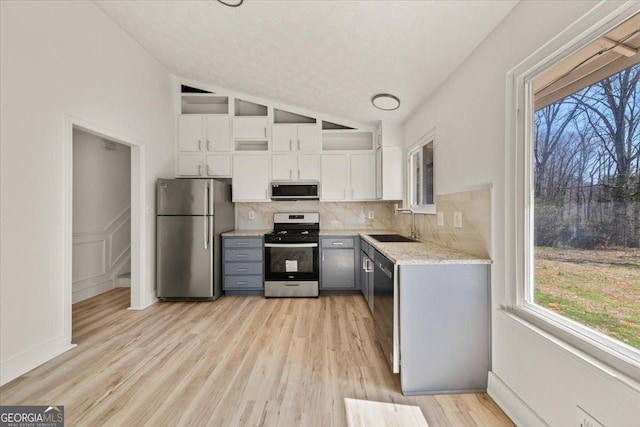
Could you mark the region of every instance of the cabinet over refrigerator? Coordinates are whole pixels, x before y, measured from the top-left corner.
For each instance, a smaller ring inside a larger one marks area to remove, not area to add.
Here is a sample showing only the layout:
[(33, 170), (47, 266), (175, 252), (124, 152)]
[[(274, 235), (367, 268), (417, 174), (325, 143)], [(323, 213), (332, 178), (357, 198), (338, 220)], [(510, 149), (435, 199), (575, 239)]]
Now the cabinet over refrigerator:
[(201, 299), (216, 300), (222, 293), (221, 260), (220, 253), (221, 241), (220, 234), (234, 229), (234, 206), (231, 200), (231, 186), (218, 180), (208, 179), (159, 179), (157, 183), (156, 254), (156, 271), (157, 297), (163, 300)]

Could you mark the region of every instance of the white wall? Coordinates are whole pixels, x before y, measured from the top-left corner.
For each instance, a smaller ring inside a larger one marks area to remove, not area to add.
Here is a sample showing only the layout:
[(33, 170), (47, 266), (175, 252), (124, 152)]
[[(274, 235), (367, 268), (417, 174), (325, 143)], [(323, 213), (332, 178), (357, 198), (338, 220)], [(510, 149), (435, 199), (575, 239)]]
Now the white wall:
[[(0, 100), (1, 120), (0, 223), (2, 232), (0, 251), (0, 381), (4, 383), (69, 348), (69, 334), (65, 327), (64, 275), (65, 173), (65, 116), (69, 115), (144, 144), (146, 204), (153, 209), (155, 177), (173, 175), (172, 160), (175, 116), (172, 107), (172, 77), (163, 67), (90, 2), (17, 2), (1, 1), (0, 6)], [(154, 301), (154, 223), (152, 214), (147, 214), (144, 221), (146, 238), (142, 244), (146, 250), (143, 262), (144, 276), (142, 305)]]
[[(578, 403), (607, 426), (637, 426), (640, 418), (640, 394), (609, 375), (583, 362), (550, 340), (541, 338), (497, 310), (506, 301), (505, 261), (505, 143), (506, 73), (512, 68), (592, 8), (597, 2), (573, 1), (522, 1), (513, 10), (427, 102), (405, 122), (405, 145), (410, 145), (431, 129), (436, 126), (436, 193), (441, 194), (457, 192), (487, 184), (492, 185), (494, 190), (492, 235), (494, 260), (492, 269), (493, 373), (514, 393), (551, 426), (575, 426), (575, 408)], [(504, 408), (513, 414), (516, 406)]]
[(73, 133), (73, 246), (72, 279), (73, 303), (92, 297), (113, 288), (119, 274), (130, 272), (129, 266), (131, 238), (131, 150), (129, 146), (112, 142), (106, 143), (104, 138), (76, 129)]
[(104, 229), (130, 205), (131, 192), (130, 188), (131, 148), (122, 144), (113, 143), (113, 150), (105, 150), (103, 138), (78, 130), (73, 130), (73, 233), (89, 233)]

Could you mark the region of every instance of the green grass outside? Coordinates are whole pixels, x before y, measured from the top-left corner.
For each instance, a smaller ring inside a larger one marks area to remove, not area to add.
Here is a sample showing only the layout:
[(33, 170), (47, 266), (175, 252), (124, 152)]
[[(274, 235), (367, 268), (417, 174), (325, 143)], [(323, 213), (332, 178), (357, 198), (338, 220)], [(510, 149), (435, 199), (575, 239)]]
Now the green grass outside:
[(617, 339), (640, 350), (640, 248), (611, 248), (599, 250), (586, 250), (537, 247), (535, 253), (535, 303)]

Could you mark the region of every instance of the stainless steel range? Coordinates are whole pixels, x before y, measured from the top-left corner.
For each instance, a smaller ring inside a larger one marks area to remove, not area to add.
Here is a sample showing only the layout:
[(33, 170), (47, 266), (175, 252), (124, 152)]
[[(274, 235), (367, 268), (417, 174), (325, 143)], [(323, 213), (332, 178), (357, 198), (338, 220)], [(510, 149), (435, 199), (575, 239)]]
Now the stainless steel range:
[(264, 235), (265, 271), (265, 297), (319, 297), (319, 252), (318, 248), (319, 212), (311, 213), (274, 213), (274, 231)]

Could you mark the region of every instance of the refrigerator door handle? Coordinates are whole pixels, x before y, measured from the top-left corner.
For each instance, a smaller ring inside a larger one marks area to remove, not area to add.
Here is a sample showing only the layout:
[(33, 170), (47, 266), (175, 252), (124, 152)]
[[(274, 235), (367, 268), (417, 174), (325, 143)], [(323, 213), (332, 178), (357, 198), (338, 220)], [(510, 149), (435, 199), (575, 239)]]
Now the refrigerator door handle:
[(203, 196), (204, 198), (203, 205), (204, 203), (204, 214), (203, 212), (204, 219), (203, 217), (204, 223), (204, 250), (208, 250), (209, 233), (208, 226), (209, 228), (208, 207), (208, 184), (205, 188)]

